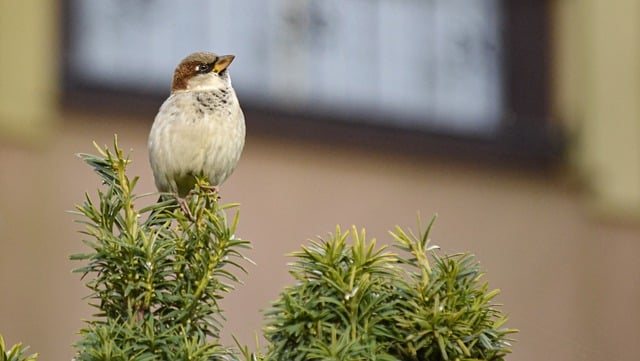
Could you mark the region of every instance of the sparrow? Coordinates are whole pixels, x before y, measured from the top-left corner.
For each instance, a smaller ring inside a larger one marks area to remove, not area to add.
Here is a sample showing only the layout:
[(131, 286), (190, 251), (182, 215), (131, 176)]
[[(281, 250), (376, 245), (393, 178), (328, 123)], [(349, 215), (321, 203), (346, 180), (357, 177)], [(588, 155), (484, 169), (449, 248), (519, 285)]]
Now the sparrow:
[(215, 191), (234, 171), (241, 155), (245, 141), (245, 125), (244, 116), (231, 83), (228, 67), (234, 59), (235, 55), (219, 55), (209, 52), (196, 52), (183, 59), (174, 71), (170, 94), (160, 107), (151, 128), (148, 140), (149, 159), (157, 189), (162, 193), (169, 193), (177, 196), (179, 201), (184, 199), (195, 186), (197, 177), (206, 177)]

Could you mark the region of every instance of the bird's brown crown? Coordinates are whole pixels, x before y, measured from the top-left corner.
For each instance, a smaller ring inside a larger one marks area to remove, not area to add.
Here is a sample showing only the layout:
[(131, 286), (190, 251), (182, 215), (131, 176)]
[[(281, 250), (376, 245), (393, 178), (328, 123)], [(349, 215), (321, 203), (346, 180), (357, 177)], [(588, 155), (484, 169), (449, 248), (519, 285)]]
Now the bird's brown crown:
[(172, 92), (187, 89), (189, 80), (195, 76), (214, 72), (219, 74), (226, 70), (235, 57), (234, 55), (224, 55), (220, 56), (214, 53), (208, 52), (197, 52), (191, 54), (182, 60), (175, 70), (172, 83)]

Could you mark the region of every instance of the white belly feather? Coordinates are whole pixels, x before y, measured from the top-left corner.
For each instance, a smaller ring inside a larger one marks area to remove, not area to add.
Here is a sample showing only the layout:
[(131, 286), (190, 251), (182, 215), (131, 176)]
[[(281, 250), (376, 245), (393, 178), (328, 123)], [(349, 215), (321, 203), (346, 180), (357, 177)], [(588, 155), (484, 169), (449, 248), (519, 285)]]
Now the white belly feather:
[(230, 93), (225, 104), (211, 104), (205, 108), (196, 99), (197, 92), (182, 92), (171, 95), (162, 105), (152, 127), (149, 138), (149, 157), (158, 189), (162, 192), (176, 192), (181, 196), (194, 186), (195, 176), (207, 176), (211, 185), (217, 186), (223, 183), (236, 167), (244, 145), (245, 133), (244, 117), (234, 93)]

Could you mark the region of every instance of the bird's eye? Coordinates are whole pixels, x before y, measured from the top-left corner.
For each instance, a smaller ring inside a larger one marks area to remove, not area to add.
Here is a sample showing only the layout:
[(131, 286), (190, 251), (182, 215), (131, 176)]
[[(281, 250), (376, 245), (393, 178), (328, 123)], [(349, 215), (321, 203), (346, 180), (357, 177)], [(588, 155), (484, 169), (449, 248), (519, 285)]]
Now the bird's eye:
[(196, 66), (196, 71), (200, 74), (205, 74), (211, 71), (212, 67), (212, 65), (203, 63)]

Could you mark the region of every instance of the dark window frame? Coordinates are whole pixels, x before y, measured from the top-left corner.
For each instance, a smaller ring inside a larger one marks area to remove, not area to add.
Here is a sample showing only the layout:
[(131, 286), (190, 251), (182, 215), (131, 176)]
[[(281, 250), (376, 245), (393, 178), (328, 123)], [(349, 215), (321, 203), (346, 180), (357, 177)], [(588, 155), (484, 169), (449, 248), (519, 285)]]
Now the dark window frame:
[[(540, 168), (548, 168), (557, 165), (564, 157), (564, 137), (561, 126), (552, 120), (550, 80), (551, 74), (550, 5), (548, 0), (502, 0), (504, 19), (503, 39), (505, 96), (506, 104), (504, 117), (501, 121), (500, 130), (494, 138), (488, 139), (418, 130), (405, 129), (377, 124), (364, 124), (334, 117), (317, 121), (319, 117), (305, 113), (286, 112), (282, 110), (248, 104), (243, 104), (250, 133), (293, 138), (304, 141), (361, 147), (368, 149), (408, 153), (415, 155), (438, 156), (475, 161)], [(65, 54), (69, 54), (72, 26), (70, 21), (65, 21), (62, 31), (63, 54), (62, 59), (62, 106), (67, 109), (100, 111), (115, 114), (138, 115), (148, 118), (150, 123), (166, 94), (163, 90), (153, 94), (125, 89), (116, 89), (88, 82), (75, 75)], [(70, 0), (63, 0), (61, 13), (64, 19), (71, 19)]]

